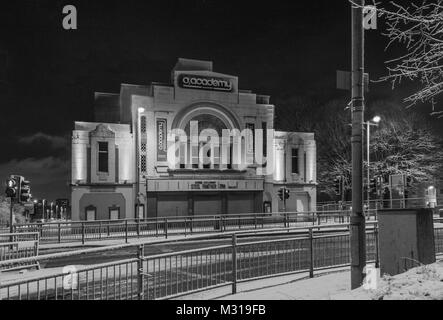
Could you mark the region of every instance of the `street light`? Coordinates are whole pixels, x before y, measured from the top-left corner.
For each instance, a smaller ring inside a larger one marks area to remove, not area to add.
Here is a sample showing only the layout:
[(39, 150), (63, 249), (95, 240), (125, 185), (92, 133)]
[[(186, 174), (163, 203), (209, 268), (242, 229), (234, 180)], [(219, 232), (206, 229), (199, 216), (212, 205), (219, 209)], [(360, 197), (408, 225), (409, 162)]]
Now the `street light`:
[(378, 126), (381, 121), (382, 120), (380, 116), (375, 116), (371, 120), (364, 123), (367, 127), (367, 209), (369, 213), (370, 205), (370, 130), (371, 126)]

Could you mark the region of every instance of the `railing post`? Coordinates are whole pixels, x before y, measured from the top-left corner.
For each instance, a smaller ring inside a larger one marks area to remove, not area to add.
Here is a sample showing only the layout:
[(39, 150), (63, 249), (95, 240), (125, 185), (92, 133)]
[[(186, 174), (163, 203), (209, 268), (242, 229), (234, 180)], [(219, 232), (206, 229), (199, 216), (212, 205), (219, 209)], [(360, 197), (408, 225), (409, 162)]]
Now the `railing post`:
[(378, 223), (377, 223), (375, 224), (374, 225), (375, 246), (375, 250), (376, 258), (375, 266), (378, 270), (379, 266), (379, 255), (378, 238)]
[(138, 288), (138, 299), (143, 301), (144, 297), (144, 284), (143, 286), (144, 280), (143, 260), (144, 258), (144, 245), (140, 245), (138, 248), (137, 257), (138, 261), (137, 262), (137, 272), (138, 278), (137, 276)]
[(82, 233), (82, 243), (84, 246), (85, 242), (85, 223), (83, 222), (81, 223)]
[(155, 221), (156, 236), (157, 238), (158, 236), (159, 231), (158, 220), (158, 216)]
[(139, 239), (140, 235), (140, 218), (137, 218), (137, 236)]
[(38, 226), (38, 230), (40, 235), (40, 239), (44, 238), (43, 237), (43, 227), (42, 223), (39, 223)]
[(100, 220), (99, 225), (99, 239), (103, 238), (102, 237), (102, 223)]
[(165, 238), (168, 239), (168, 220), (169, 219), (165, 218), (164, 227)]
[(59, 222), (58, 227), (58, 243), (61, 243), (61, 225)]
[(126, 218), (125, 223), (125, 242), (128, 243), (128, 221)]
[(237, 292), (237, 239), (236, 234), (233, 234), (232, 237), (232, 294), (236, 294)]
[(193, 217), (190, 218), (191, 222), (190, 220), (191, 223), (190, 224), (190, 233), (192, 236), (193, 230)]
[(110, 234), (110, 222), (108, 222), (107, 225), (107, 235), (109, 238)]
[(224, 216), (220, 215), (219, 220), (219, 228), (221, 233), (223, 233), (223, 217)]
[(256, 230), (257, 228), (257, 214), (255, 214), (254, 217), (254, 226)]
[(314, 278), (314, 257), (313, 234), (313, 228), (310, 228), (309, 231), (309, 236), (310, 252), (310, 266), (309, 276), (310, 278)]

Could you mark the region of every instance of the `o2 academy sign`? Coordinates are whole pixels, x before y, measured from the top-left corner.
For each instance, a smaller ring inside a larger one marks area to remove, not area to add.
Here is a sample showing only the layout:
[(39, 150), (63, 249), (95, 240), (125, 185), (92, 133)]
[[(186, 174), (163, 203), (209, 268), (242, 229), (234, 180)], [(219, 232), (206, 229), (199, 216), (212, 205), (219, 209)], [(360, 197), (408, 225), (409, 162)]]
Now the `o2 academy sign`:
[(194, 75), (181, 74), (178, 78), (178, 84), (180, 88), (191, 89), (209, 90), (213, 91), (232, 92), (233, 90), (233, 82), (229, 79), (223, 78)]

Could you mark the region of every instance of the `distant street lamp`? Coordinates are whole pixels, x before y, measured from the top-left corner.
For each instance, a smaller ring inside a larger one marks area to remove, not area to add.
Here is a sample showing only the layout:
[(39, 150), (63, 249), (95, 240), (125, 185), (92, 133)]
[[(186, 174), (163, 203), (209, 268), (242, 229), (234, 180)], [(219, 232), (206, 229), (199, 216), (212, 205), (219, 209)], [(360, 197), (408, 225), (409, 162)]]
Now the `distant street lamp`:
[(367, 209), (369, 213), (370, 205), (370, 130), (371, 126), (378, 126), (381, 121), (381, 117), (376, 115), (373, 119), (364, 123), (367, 127)]

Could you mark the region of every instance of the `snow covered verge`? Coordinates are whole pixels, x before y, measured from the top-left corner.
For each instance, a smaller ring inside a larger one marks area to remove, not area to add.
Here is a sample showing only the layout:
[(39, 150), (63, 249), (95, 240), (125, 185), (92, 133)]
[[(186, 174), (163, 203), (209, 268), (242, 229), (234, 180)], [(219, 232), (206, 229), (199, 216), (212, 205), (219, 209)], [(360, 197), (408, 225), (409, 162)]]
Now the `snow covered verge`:
[(443, 260), (434, 264), (426, 266), (422, 266), (412, 269), (405, 273), (395, 276), (385, 276), (381, 278), (377, 289), (373, 290), (366, 290), (362, 288), (352, 291), (331, 296), (331, 300), (443, 300)]

